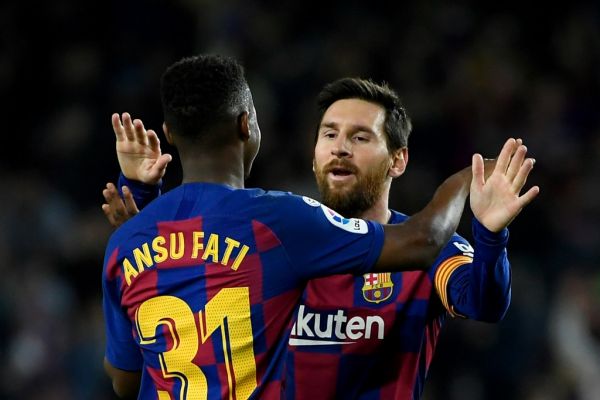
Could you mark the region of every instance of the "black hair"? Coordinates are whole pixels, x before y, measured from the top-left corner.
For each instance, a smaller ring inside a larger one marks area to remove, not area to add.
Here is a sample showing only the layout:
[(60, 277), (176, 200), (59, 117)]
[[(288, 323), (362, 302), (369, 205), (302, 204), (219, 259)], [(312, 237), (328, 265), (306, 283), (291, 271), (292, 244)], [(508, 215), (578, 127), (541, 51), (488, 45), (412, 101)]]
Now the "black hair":
[(396, 92), (385, 82), (380, 84), (376, 83), (369, 79), (355, 78), (342, 78), (326, 85), (319, 94), (317, 98), (319, 113), (319, 124), (320, 124), (324, 114), (329, 107), (336, 101), (344, 99), (360, 99), (381, 105), (385, 109), (386, 115), (384, 127), (386, 135), (388, 150), (391, 152), (403, 147), (407, 147), (408, 139), (412, 129), (412, 123)]
[(168, 67), (161, 77), (161, 99), (165, 122), (170, 130), (175, 134), (190, 139), (211, 139), (204, 136), (217, 124), (234, 120), (243, 111), (248, 111), (251, 98), (243, 67), (234, 59), (218, 55), (199, 55), (191, 57), (186, 57)]

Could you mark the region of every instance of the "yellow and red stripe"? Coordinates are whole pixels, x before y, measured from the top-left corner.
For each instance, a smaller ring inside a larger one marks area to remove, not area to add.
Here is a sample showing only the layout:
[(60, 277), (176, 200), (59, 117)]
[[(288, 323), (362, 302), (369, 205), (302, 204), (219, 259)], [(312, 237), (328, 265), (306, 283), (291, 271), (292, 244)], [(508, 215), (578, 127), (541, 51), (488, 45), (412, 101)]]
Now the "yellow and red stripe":
[(437, 292), (445, 309), (449, 312), (452, 317), (461, 316), (454, 311), (454, 307), (448, 302), (447, 288), (450, 277), (456, 269), (465, 264), (472, 262), (472, 258), (464, 255), (456, 255), (458, 256), (451, 257), (443, 261), (438, 268), (436, 272), (434, 281)]

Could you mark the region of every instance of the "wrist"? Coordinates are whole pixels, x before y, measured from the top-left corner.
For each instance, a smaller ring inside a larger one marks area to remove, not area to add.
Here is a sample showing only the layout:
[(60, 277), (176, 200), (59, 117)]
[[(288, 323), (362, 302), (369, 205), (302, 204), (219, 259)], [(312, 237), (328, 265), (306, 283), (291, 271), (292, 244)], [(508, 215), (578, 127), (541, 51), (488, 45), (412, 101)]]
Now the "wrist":
[(147, 184), (140, 181), (129, 179), (121, 172), (119, 176), (117, 188), (121, 197), (123, 198), (122, 187), (127, 186), (131, 190), (136, 204), (140, 210), (145, 207), (148, 203), (161, 194), (162, 180), (161, 180), (156, 184)]

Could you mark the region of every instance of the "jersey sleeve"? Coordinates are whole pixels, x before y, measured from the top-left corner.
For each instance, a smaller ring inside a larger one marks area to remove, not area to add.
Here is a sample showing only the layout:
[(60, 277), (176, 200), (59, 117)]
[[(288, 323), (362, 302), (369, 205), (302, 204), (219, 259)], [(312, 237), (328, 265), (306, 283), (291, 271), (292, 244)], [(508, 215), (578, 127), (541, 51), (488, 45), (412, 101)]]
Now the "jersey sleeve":
[(510, 265), (507, 258), (506, 246), (508, 241), (508, 230), (506, 229), (498, 233), (489, 232), (477, 219), (473, 219), (474, 250), (463, 238), (461, 242), (454, 241), (448, 246), (454, 246), (462, 252), (449, 257), (441, 261), (435, 272), (435, 286), (442, 303), (450, 315), (483, 321), (494, 322), (502, 319), (506, 312), (510, 303), (511, 291), (511, 278)]
[(106, 253), (104, 265), (102, 282), (103, 296), (103, 309), (105, 324), (106, 345), (105, 352), (105, 356), (112, 366), (119, 369), (130, 371), (137, 371), (142, 369), (143, 362), (141, 353), (137, 344), (133, 336), (133, 329), (131, 321), (122, 308), (120, 302), (120, 289), (122, 278), (120, 275), (121, 270), (117, 264), (117, 258), (118, 250), (113, 248), (109, 245)]
[(139, 210), (143, 209), (146, 205), (156, 198), (161, 194), (162, 180), (156, 185), (149, 185), (138, 181), (127, 179), (121, 171), (118, 181), (117, 188), (121, 197), (123, 198), (122, 187), (127, 186), (131, 190), (135, 203)]
[(281, 239), (293, 269), (300, 278), (306, 280), (326, 275), (350, 273), (354, 275), (368, 273), (379, 257), (383, 244), (384, 235), (382, 226), (375, 222), (352, 218), (346, 218), (322, 204), (311, 198), (289, 195), (272, 210), (279, 216), (274, 225), (277, 234)]

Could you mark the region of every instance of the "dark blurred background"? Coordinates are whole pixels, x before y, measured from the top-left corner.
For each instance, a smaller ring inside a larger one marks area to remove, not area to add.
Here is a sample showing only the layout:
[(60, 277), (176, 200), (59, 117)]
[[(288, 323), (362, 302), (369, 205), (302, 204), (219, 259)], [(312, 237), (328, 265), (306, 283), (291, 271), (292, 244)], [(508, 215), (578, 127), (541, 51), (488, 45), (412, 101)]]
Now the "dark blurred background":
[[(0, 399), (111, 399), (113, 394), (102, 370), (103, 340), (100, 281), (104, 247), (111, 230), (101, 211), (103, 186), (118, 176), (110, 113), (128, 111), (159, 132), (162, 121), (158, 84), (162, 70), (181, 57), (205, 51), (236, 56), (245, 66), (254, 95), (264, 142), (248, 185), (287, 190), (318, 197), (311, 172), (312, 137), (316, 121), (315, 96), (325, 83), (344, 76), (359, 76), (388, 81), (401, 95), (413, 120), (408, 171), (394, 183), (391, 206), (410, 214), (425, 204), (444, 177), (468, 165), (475, 150), (491, 158), (507, 137), (522, 137), (538, 162), (528, 184), (541, 185), (541, 195), (512, 223), (509, 254), (513, 264), (513, 303), (505, 320), (498, 325), (454, 320), (446, 324), (426, 387), (425, 400), (450, 399), (600, 399), (600, 44), (600, 3), (573, 1), (541, 5), (435, 1), (417, 2), (308, 2), (203, 0), (89, 1), (57, 0), (45, 2), (1, 2), (0, 7), (0, 89), (4, 142), (0, 164), (1, 191), (0, 268)], [(169, 168), (165, 189), (178, 185), (181, 173), (176, 160)], [(468, 210), (458, 231), (471, 240)]]

